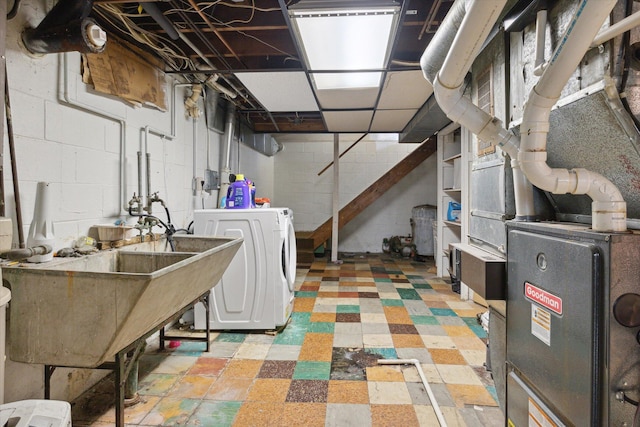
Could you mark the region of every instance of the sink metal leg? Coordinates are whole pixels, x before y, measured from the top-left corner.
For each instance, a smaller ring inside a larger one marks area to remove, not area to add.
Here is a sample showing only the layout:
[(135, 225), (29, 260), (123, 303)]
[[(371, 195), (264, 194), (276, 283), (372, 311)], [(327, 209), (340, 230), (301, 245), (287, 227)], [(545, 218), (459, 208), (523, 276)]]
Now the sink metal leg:
[[(169, 340), (184, 341), (197, 341), (199, 342), (206, 341), (206, 352), (210, 351), (211, 332), (209, 328), (210, 320), (210, 303), (212, 294), (210, 289), (190, 304), (187, 308), (192, 309), (199, 302), (203, 304), (205, 311), (205, 338), (199, 336), (167, 335), (164, 329), (164, 326), (159, 329), (159, 350), (161, 351), (165, 349), (165, 341)], [(184, 313), (185, 309), (181, 314)]]
[(205, 325), (206, 347), (206, 352), (210, 352), (210, 308), (211, 290), (205, 294), (202, 299), (203, 304), (205, 309)]
[(129, 376), (132, 374), (132, 370), (137, 364), (138, 359), (146, 345), (146, 340), (142, 337), (131, 346), (118, 352), (115, 357), (115, 420), (116, 427), (124, 427), (124, 412), (126, 388)]
[(116, 354), (115, 359), (115, 423), (117, 427), (124, 427), (124, 396), (125, 382), (127, 377), (125, 374), (125, 370), (126, 352), (121, 351)]
[(51, 377), (56, 368), (55, 366), (48, 365), (44, 365), (44, 398), (48, 400), (51, 398)]

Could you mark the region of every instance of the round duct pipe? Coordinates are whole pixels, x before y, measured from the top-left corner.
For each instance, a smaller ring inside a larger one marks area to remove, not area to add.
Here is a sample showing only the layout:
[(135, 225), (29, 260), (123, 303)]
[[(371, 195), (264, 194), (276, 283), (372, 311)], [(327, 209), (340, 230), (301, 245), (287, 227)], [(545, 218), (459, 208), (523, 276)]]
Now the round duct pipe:
[(62, 0), (57, 3), (36, 28), (25, 29), (22, 34), (22, 40), (25, 46), (31, 53), (42, 54), (76, 51), (87, 53), (100, 53), (106, 48), (106, 34), (94, 20), (88, 17), (93, 4), (93, 0), (88, 0), (80, 2), (76, 0)]

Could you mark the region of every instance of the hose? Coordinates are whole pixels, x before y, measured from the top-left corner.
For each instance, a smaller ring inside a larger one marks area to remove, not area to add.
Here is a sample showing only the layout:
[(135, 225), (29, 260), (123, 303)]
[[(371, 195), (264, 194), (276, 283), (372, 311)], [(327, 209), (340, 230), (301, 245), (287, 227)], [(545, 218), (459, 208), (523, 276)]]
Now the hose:
[(14, 3), (11, 9), (7, 14), (7, 20), (11, 20), (12, 19), (17, 15), (20, 5), (21, 0), (14, 0)]
[(168, 224), (163, 221), (159, 218), (153, 215), (132, 213), (132, 208), (131, 204), (128, 208), (128, 212), (130, 216), (142, 218), (142, 217), (146, 218), (150, 218), (156, 220), (161, 226), (165, 228), (165, 235), (167, 236), (167, 240), (171, 248), (172, 252), (175, 252), (175, 245), (172, 237), (176, 231), (174, 226), (170, 222), (170, 218), (168, 208), (165, 207), (165, 211), (166, 211), (169, 223)]

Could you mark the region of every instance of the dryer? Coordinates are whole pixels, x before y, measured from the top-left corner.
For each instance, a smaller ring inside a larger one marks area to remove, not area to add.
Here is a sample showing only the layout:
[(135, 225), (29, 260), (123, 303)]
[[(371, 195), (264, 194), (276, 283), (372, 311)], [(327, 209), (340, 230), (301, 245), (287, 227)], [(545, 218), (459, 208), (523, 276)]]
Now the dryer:
[(198, 303), (194, 309), (194, 325), (196, 329), (233, 330), (263, 330), (274, 329), (286, 324), (291, 314), (293, 307), (296, 272), (296, 245), (292, 210), (287, 208), (255, 208), (253, 209), (218, 209), (196, 210), (194, 214), (194, 234), (199, 235), (234, 237), (243, 237), (244, 241), (220, 281), (212, 290), (212, 296), (209, 304), (211, 313), (209, 325), (206, 325), (204, 305)]

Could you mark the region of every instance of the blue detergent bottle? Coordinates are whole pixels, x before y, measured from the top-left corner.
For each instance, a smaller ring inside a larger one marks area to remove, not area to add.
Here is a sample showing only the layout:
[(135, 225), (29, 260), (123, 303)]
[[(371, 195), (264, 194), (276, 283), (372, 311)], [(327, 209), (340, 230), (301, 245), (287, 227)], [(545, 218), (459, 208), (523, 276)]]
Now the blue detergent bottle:
[(242, 174), (237, 174), (235, 182), (231, 183), (227, 192), (226, 205), (226, 209), (245, 209), (251, 207), (251, 193), (249, 185)]

